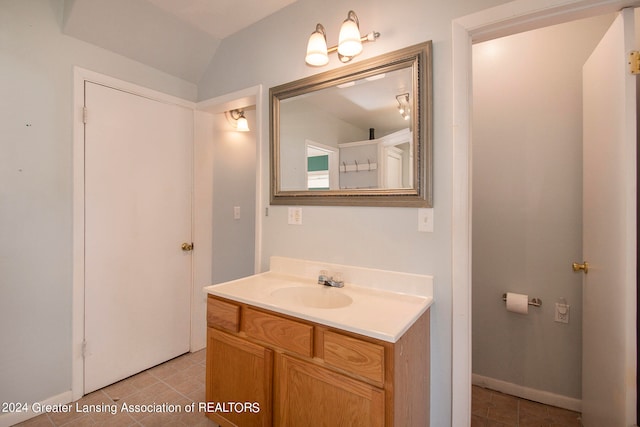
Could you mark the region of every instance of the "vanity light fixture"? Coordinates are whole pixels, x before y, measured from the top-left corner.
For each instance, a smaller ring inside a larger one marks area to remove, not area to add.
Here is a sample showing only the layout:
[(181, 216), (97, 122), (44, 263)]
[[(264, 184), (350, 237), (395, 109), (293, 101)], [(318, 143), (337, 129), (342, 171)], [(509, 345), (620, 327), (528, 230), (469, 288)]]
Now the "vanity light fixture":
[(248, 122), (244, 115), (244, 111), (236, 109), (228, 112), (230, 116), (235, 122), (235, 126), (237, 131), (244, 132), (248, 132), (249, 130)]
[(325, 65), (329, 62), (328, 53), (337, 52), (340, 61), (344, 63), (348, 62), (363, 51), (362, 42), (374, 41), (380, 36), (379, 32), (373, 31), (364, 36), (360, 35), (358, 15), (352, 10), (350, 10), (340, 29), (338, 46), (327, 48), (326, 33), (322, 24), (318, 23), (315, 30), (311, 35), (308, 42), (305, 60), (307, 64), (314, 66), (321, 66)]
[(410, 119), (410, 116), (409, 93), (405, 93), (396, 96), (396, 99), (398, 103), (398, 107), (399, 112), (405, 121)]

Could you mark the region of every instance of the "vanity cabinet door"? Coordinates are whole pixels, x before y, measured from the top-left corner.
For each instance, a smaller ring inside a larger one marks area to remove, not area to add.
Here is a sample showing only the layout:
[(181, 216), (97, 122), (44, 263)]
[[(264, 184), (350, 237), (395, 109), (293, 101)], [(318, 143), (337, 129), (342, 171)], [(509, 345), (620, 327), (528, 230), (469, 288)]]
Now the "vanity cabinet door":
[(355, 380), (313, 364), (285, 355), (278, 355), (276, 359), (276, 381), (274, 395), (275, 426), (307, 426), (316, 425), (338, 427), (380, 427), (384, 425), (385, 416), (384, 405), (384, 391), (365, 383)]
[(207, 333), (206, 395), (206, 399), (210, 406), (208, 416), (222, 426), (257, 427), (272, 426), (272, 397), (273, 351), (267, 348), (246, 341), (209, 327)]

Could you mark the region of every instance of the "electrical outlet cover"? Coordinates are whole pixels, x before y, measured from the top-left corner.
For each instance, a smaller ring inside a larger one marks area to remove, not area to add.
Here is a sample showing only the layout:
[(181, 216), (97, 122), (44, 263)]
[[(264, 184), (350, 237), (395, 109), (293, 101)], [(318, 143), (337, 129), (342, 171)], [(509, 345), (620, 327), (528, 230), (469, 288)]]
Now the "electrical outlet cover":
[(569, 323), (570, 306), (566, 304), (556, 303), (555, 306), (555, 316), (554, 320), (555, 322), (564, 323)]

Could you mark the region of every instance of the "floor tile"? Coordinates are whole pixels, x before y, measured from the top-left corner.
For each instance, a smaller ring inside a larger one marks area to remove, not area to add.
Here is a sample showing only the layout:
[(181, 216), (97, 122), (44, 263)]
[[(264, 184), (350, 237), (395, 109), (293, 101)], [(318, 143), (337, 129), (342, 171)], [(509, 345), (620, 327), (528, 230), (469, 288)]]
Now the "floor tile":
[[(184, 355), (85, 396), (78, 401), (79, 409), (86, 405), (105, 405), (105, 410), (85, 413), (74, 411), (70, 413), (43, 414), (19, 424), (20, 427), (81, 427), (85, 426), (110, 427), (144, 427), (165, 426), (214, 427), (218, 425), (210, 420), (202, 413), (197, 411), (197, 403), (205, 401), (205, 350)], [(578, 413), (518, 398), (481, 387), (472, 386), (472, 412), (471, 427), (581, 427)], [(175, 405), (183, 410), (179, 412), (167, 413), (130, 412), (122, 411), (122, 405), (147, 405), (153, 403)], [(196, 403), (196, 411), (192, 413), (183, 409), (192, 403)], [(118, 405), (115, 416), (109, 412), (111, 405)]]
[[(205, 367), (206, 359), (205, 350), (192, 353), (188, 353), (87, 395), (77, 401), (78, 413), (74, 402), (71, 413), (50, 413), (41, 415), (16, 425), (22, 427), (82, 427), (86, 426), (101, 427), (148, 427), (161, 426), (216, 427), (217, 424), (208, 419), (205, 414), (197, 410), (198, 403), (205, 401)], [(135, 409), (150, 404), (171, 405), (176, 411), (136, 411)], [(192, 405), (196, 408), (195, 412), (187, 412), (186, 408)], [(133, 412), (123, 410), (123, 405), (134, 408)], [(115, 415), (111, 412), (115, 404)], [(83, 408), (89, 409), (83, 412)]]
[(581, 427), (580, 417), (579, 413), (519, 398), (481, 387), (472, 386), (472, 414), (471, 427), (478, 427)]

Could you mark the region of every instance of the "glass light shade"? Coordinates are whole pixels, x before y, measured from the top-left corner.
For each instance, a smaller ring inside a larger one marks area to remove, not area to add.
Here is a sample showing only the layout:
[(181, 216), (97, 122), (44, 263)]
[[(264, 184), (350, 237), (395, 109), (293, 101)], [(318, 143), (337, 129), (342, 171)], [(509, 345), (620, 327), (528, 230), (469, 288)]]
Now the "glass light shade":
[(327, 50), (326, 38), (323, 34), (318, 31), (314, 31), (311, 35), (308, 42), (306, 55), (305, 60), (307, 64), (315, 66), (321, 66), (326, 65), (329, 61)]
[(243, 116), (242, 116), (238, 118), (237, 123), (237, 131), (243, 132), (247, 132), (250, 130), (249, 128), (247, 119)]
[(338, 52), (342, 55), (349, 57), (355, 56), (361, 53), (363, 49), (359, 29), (357, 23), (351, 19), (347, 19), (342, 24), (339, 35)]

